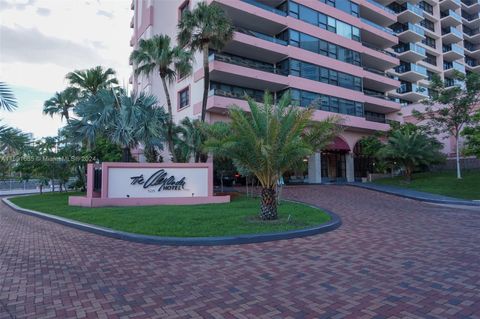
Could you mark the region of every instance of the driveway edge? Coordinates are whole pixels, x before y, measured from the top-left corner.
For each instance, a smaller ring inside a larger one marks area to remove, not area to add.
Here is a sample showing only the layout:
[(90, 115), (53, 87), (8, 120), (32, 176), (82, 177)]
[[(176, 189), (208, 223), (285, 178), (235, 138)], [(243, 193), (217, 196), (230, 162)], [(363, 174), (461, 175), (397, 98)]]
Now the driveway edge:
[(319, 209), (327, 214), (332, 218), (329, 222), (316, 226), (302, 229), (276, 233), (267, 233), (247, 235), (212, 237), (167, 237), (144, 235), (114, 230), (109, 228), (98, 226), (77, 221), (20, 207), (10, 201), (9, 199), (16, 196), (3, 197), (1, 201), (17, 212), (40, 218), (70, 227), (80, 230), (112, 238), (133, 242), (148, 244), (175, 246), (211, 246), (232, 245), (258, 243), (281, 240), (298, 238), (310, 236), (328, 232), (336, 229), (340, 227), (342, 223), (341, 218), (336, 214), (317, 206), (309, 204), (303, 203), (302, 204)]
[[(426, 196), (422, 196), (423, 194), (418, 195), (414, 194), (408, 190), (404, 191), (401, 189), (396, 190), (390, 189), (385, 188), (380, 185), (368, 185), (357, 183), (346, 183), (344, 185), (366, 189), (383, 193), (400, 197), (404, 198), (411, 199), (423, 202), (452, 205), (474, 206), (480, 207), (480, 202), (459, 199), (457, 200), (453, 198), (452, 199), (428, 198), (429, 193), (423, 192)], [(436, 195), (435, 193), (431, 195)]]

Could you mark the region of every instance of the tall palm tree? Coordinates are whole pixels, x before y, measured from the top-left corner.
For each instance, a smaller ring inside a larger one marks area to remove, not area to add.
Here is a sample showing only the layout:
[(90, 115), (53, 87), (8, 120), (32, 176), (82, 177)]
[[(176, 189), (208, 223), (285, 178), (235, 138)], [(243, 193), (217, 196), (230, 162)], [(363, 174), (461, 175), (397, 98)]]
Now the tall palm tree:
[(272, 105), (272, 96), (266, 92), (263, 105), (258, 105), (252, 98), (247, 98), (250, 110), (250, 114), (236, 107), (229, 110), (231, 123), (218, 125), (229, 125), (229, 134), (222, 136), (210, 136), (205, 144), (207, 150), (224, 157), (229, 157), (239, 166), (248, 170), (257, 177), (262, 187), (261, 198), (261, 208), (260, 217), (264, 220), (272, 220), (277, 219), (277, 203), (275, 186), (282, 174), (314, 151), (314, 148), (303, 135), (311, 120), (313, 109), (297, 108), (289, 107), (291, 98), (285, 93), (277, 105)]
[(204, 89), (202, 103), (201, 122), (205, 121), (207, 102), (208, 97), (210, 80), (209, 61), (208, 57), (210, 48), (217, 50), (222, 50), (229, 41), (233, 38), (234, 28), (230, 20), (226, 15), (222, 8), (215, 4), (208, 5), (204, 2), (199, 2), (192, 12), (186, 11), (178, 25), (179, 32), (178, 37), (179, 45), (189, 47), (192, 52), (200, 51), (203, 55), (204, 85)]
[(23, 149), (30, 141), (29, 136), (18, 129), (5, 125), (0, 125), (0, 152), (10, 154)]
[(106, 70), (101, 66), (96, 66), (96, 67), (84, 70), (76, 70), (67, 74), (66, 78), (69, 82), (70, 85), (81, 89), (83, 93), (95, 95), (101, 89), (105, 89), (113, 87), (114, 85), (118, 85), (118, 81), (115, 76), (116, 76), (116, 72), (111, 68), (107, 68)]
[(185, 117), (176, 128), (175, 133), (175, 145), (176, 151), (179, 157), (179, 162), (187, 162), (193, 157), (195, 160), (195, 162), (199, 162), (202, 151), (203, 142), (205, 141), (204, 129), (201, 122), (197, 119), (192, 121), (189, 117)]
[(160, 77), (162, 82), (169, 115), (169, 119), (167, 125), (167, 141), (169, 150), (172, 155), (173, 162), (177, 161), (174, 149), (173, 132), (172, 104), (169, 92), (168, 85), (173, 83), (178, 74), (186, 75), (191, 73), (192, 69), (192, 54), (179, 47), (172, 47), (171, 38), (166, 35), (157, 35), (147, 40), (141, 39), (139, 42), (139, 47), (131, 53), (130, 61), (136, 64), (135, 74), (140, 75), (142, 74), (148, 76), (153, 72), (157, 71)]
[(68, 123), (70, 119), (70, 115), (69, 113), (70, 109), (74, 107), (76, 102), (78, 101), (79, 95), (79, 88), (70, 87), (61, 92), (56, 92), (54, 96), (46, 101), (45, 100), (44, 106), (43, 113), (49, 115), (53, 117), (54, 114), (60, 114), (62, 121), (64, 117)]
[(7, 85), (6, 83), (2, 82), (0, 82), (0, 108), (1, 108), (8, 111), (13, 111), (16, 107), (17, 109), (17, 103), (16, 99), (11, 90)]
[(406, 180), (411, 182), (413, 171), (417, 168), (423, 165), (428, 165), (439, 162), (444, 158), (440, 151), (441, 147), (440, 143), (433, 138), (427, 135), (419, 129), (414, 127), (411, 125), (407, 125), (391, 132), (387, 142), (378, 152), (378, 157), (385, 160), (396, 163), (404, 168)]

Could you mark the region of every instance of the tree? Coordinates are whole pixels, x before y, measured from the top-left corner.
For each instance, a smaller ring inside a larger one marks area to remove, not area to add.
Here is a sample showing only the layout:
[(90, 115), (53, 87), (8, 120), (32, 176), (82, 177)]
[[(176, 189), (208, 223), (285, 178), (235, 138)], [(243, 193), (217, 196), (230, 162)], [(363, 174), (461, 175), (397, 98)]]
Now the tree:
[(428, 125), (438, 133), (444, 133), (454, 137), (456, 141), (456, 158), (457, 178), (462, 179), (460, 164), (460, 147), (459, 140), (460, 134), (465, 126), (472, 122), (472, 115), (476, 108), (480, 91), (480, 75), (472, 72), (466, 76), (456, 71), (454, 79), (466, 84), (464, 85), (457, 85), (450, 87), (435, 74), (432, 79), (430, 89), (432, 93), (430, 98), (424, 102), (427, 106), (424, 112), (413, 111), (413, 113), (419, 120), (427, 120)]
[(245, 112), (236, 106), (229, 110), (231, 123), (212, 124), (220, 127), (219, 131), (229, 132), (222, 136), (218, 134), (208, 136), (205, 146), (206, 150), (211, 152), (215, 155), (231, 158), (239, 169), (249, 171), (257, 177), (262, 187), (260, 217), (264, 220), (273, 220), (278, 218), (277, 214), (276, 185), (283, 173), (314, 152), (315, 148), (310, 142), (305, 133), (307, 129), (311, 129), (311, 119), (314, 109), (308, 108), (289, 107), (290, 101), (288, 94), (284, 94), (277, 105), (272, 105), (272, 96), (266, 92), (263, 105), (258, 105), (252, 98), (247, 97), (250, 113)]
[(15, 97), (13, 93), (6, 83), (2, 82), (0, 82), (0, 108), (1, 108), (8, 111), (13, 111), (16, 107), (17, 109), (17, 102)]
[(423, 165), (428, 165), (441, 162), (444, 156), (440, 153), (441, 148), (441, 144), (433, 138), (424, 133), (421, 128), (417, 128), (411, 124), (407, 124), (400, 129), (394, 130), (390, 133), (387, 141), (385, 145), (379, 149), (377, 156), (381, 159), (388, 161), (392, 163), (394, 162), (401, 166), (405, 169), (405, 176), (407, 181), (411, 181), (412, 175), (415, 169)]
[(221, 7), (215, 4), (208, 5), (204, 2), (199, 2), (196, 6), (193, 11), (186, 11), (183, 15), (178, 25), (179, 32), (178, 37), (179, 44), (183, 47), (188, 47), (193, 52), (200, 51), (203, 55), (204, 85), (201, 116), (201, 121), (205, 122), (208, 95), (210, 82), (209, 58), (209, 49), (222, 50), (229, 41), (233, 38), (234, 28), (232, 24)]
[(60, 115), (62, 120), (64, 117), (68, 123), (70, 119), (69, 111), (76, 105), (74, 104), (78, 101), (79, 95), (79, 89), (74, 87), (70, 87), (61, 92), (56, 92), (54, 96), (46, 101), (44, 104), (43, 113), (52, 116), (56, 114)]
[(76, 70), (67, 74), (66, 78), (71, 86), (75, 87), (81, 90), (84, 95), (92, 94), (95, 95), (101, 89), (106, 89), (111, 88), (115, 85), (118, 85), (118, 81), (115, 77), (116, 73), (112, 68), (107, 68), (105, 71), (102, 66), (96, 66), (96, 67), (84, 70)]
[(198, 120), (192, 120), (186, 116), (179, 124), (176, 128), (175, 140), (175, 144), (176, 150), (179, 156), (181, 156), (181, 162), (187, 162), (193, 157), (195, 160), (195, 162), (199, 162), (201, 156), (206, 156), (202, 152), (202, 147), (205, 140), (204, 128), (203, 123)]
[(171, 100), (168, 87), (173, 83), (177, 76), (190, 74), (192, 70), (192, 54), (184, 50), (180, 47), (172, 47), (170, 37), (166, 35), (156, 35), (147, 40), (141, 39), (139, 42), (139, 47), (130, 54), (130, 62), (137, 64), (134, 74), (139, 75), (143, 74), (149, 76), (152, 72), (157, 71), (161, 79), (168, 109), (169, 119), (167, 123), (167, 141), (169, 150), (175, 163), (177, 160), (174, 149), (173, 132), (173, 113)]
[(480, 120), (480, 112), (477, 112), (472, 119), (475, 123), (474, 125), (467, 127), (462, 131), (462, 136), (466, 137), (465, 146), (465, 155), (473, 155), (480, 159), (480, 124), (479, 126)]
[(119, 93), (112, 90), (102, 90), (95, 95), (90, 96), (79, 103), (74, 109), (78, 119), (72, 119), (66, 128), (66, 133), (70, 141), (75, 142), (83, 142), (89, 151), (95, 148), (95, 144), (99, 138), (105, 138), (109, 141), (120, 146), (123, 151), (122, 161), (130, 161), (130, 149), (137, 146), (142, 143), (148, 147), (152, 147), (157, 146), (162, 143), (164, 136), (163, 128), (167, 116), (162, 108), (158, 108), (156, 98), (152, 95), (147, 95), (142, 93), (138, 96), (128, 96), (121, 92)]

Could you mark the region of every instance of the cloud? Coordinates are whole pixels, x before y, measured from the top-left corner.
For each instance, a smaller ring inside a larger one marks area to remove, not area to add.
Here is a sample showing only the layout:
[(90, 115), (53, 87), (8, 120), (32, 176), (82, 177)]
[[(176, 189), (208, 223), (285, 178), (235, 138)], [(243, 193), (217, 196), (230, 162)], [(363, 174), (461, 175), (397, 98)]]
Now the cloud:
[(91, 48), (68, 40), (48, 36), (40, 32), (35, 28), (22, 28), (24, 27), (11, 28), (0, 25), (0, 47), (2, 47), (0, 58), (0, 62), (4, 63), (13, 62), (21, 62), (37, 64), (50, 63), (61, 66), (74, 67), (83, 67), (93, 65), (103, 64), (104, 60)]
[(104, 16), (110, 19), (114, 18), (113, 17), (113, 14), (114, 13), (103, 10), (98, 10), (96, 14), (100, 16)]
[(28, 6), (32, 6), (37, 1), (35, 0), (15, 0), (11, 1), (5, 0), (0, 0), (0, 11), (8, 9), (25, 10)]
[(38, 12), (36, 13), (42, 16), (49, 16), (51, 12), (51, 10), (47, 8), (37, 8), (36, 12)]

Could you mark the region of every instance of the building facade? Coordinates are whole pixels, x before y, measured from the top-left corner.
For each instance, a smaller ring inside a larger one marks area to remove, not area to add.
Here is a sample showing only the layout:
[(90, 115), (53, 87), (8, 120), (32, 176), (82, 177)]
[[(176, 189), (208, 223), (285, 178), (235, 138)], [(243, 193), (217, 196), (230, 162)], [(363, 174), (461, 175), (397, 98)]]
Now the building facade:
[[(357, 153), (359, 140), (378, 131), (389, 131), (389, 121), (403, 121), (404, 112), (408, 113), (418, 102), (428, 96), (429, 78), (435, 73), (448, 80), (455, 69), (461, 72), (480, 70), (475, 59), (480, 58), (479, 5), (477, 1), (437, 0), (413, 1), (364, 0), (206, 0), (222, 7), (235, 26), (234, 39), (220, 52), (210, 52), (210, 88), (207, 110), (207, 120), (211, 122), (228, 120), (228, 109), (232, 104), (247, 109), (247, 104), (243, 98), (246, 93), (261, 102), (264, 90), (269, 90), (276, 98), (288, 93), (295, 104), (303, 107), (312, 105), (316, 108), (314, 119), (321, 120), (333, 115), (341, 116), (345, 129), (330, 146), (308, 159), (308, 174), (296, 178), (313, 183), (336, 181), (352, 181), (365, 175), (366, 167)], [(130, 44), (134, 49), (140, 39), (147, 39), (156, 34), (166, 34), (175, 40), (177, 32), (176, 26), (184, 11), (193, 8), (199, 0), (133, 0), (131, 6), (134, 13), (131, 23), (133, 33)], [(193, 75), (177, 80), (170, 88), (175, 122), (185, 117), (200, 117), (203, 88), (202, 57), (197, 53)], [(145, 91), (157, 95), (161, 103), (164, 99), (162, 86), (158, 75), (136, 77), (132, 75), (130, 81), (135, 91)]]

